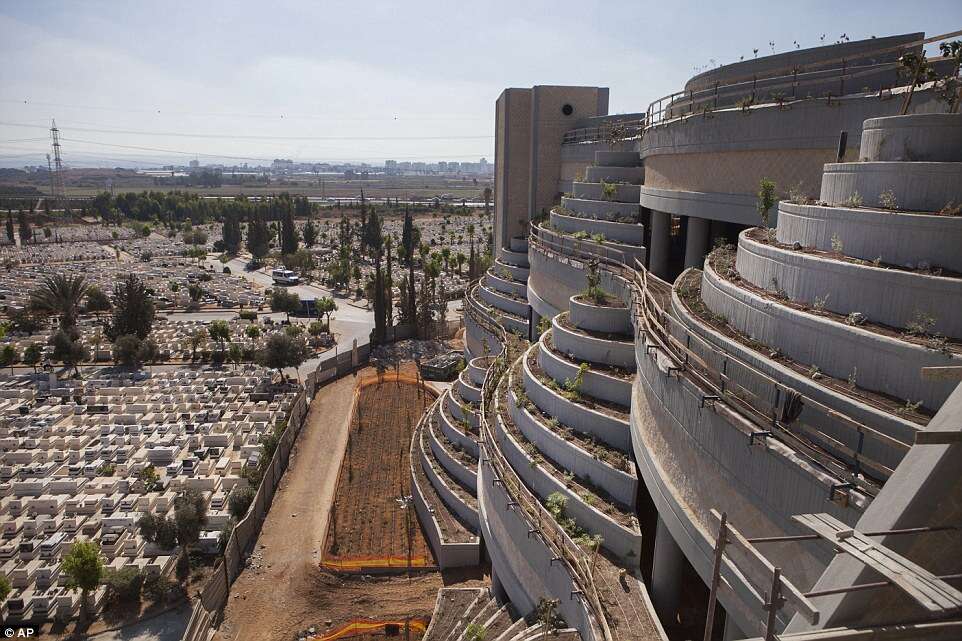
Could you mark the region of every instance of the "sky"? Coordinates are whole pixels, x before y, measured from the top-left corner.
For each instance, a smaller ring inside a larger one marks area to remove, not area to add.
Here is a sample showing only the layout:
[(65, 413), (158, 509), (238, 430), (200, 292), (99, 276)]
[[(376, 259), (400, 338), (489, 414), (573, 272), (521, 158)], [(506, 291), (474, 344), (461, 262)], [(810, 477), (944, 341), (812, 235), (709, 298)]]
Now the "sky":
[(737, 61), (742, 56), (782, 51), (836, 41), (844, 32), (851, 40), (916, 31), (932, 35), (962, 29), (962, 1), (821, 1), (767, 2), (732, 0), (721, 2), (579, 0), (448, 2), (312, 1), (166, 0), (162, 2), (1, 0), (0, 9), (0, 167), (45, 163), (51, 119), (57, 119), (66, 166), (152, 166), (198, 159), (201, 163), (264, 164), (274, 159), (381, 163), (383, 159), (493, 161), (495, 100), (504, 88), (541, 84), (593, 85), (610, 87), (610, 113), (643, 112), (651, 101), (681, 88), (687, 78), (708, 67)]

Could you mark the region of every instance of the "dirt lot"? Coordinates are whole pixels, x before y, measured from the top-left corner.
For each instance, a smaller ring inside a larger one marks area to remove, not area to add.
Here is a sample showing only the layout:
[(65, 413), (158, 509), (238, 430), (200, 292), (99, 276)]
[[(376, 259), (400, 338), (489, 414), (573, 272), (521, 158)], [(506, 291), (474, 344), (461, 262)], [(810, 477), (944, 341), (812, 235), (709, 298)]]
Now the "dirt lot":
[[(217, 637), (221, 641), (288, 641), (313, 625), (319, 635), (355, 617), (390, 618), (431, 614), (438, 589), (444, 584), (482, 585), (482, 573), (426, 573), (407, 578), (344, 577), (320, 570), (318, 565), (330, 509), (349, 432), (355, 379), (347, 377), (320, 390), (312, 403), (306, 424), (292, 453), (292, 459), (264, 525), (249, 566), (234, 584)], [(373, 368), (361, 374), (375, 374)]]
[[(380, 383), (376, 381), (360, 389), (346, 453), (341, 468), (336, 494), (336, 507), (328, 528), (324, 562), (339, 562), (359, 560), (373, 566), (385, 566), (392, 559), (404, 558), (406, 566), (407, 544), (405, 532), (405, 513), (398, 501), (398, 497), (410, 495), (410, 473), (409, 460), (411, 433), (423, 410), (434, 400), (434, 396), (412, 383), (386, 380)], [(428, 544), (415, 520), (411, 529), (411, 557), (415, 566), (435, 566)], [(402, 375), (412, 376), (415, 372), (402, 370)], [(393, 377), (394, 371), (388, 371), (385, 376)]]

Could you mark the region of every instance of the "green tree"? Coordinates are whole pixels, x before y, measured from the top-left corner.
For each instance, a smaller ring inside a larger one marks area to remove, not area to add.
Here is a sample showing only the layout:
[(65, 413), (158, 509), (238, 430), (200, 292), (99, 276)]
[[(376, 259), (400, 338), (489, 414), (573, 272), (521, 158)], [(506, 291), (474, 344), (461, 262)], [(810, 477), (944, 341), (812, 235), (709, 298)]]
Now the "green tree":
[(261, 332), (260, 328), (256, 325), (251, 324), (247, 326), (244, 331), (246, 336), (252, 340), (256, 340), (260, 336)]
[(6, 599), (12, 589), (11, 581), (4, 575), (0, 574), (0, 602)]
[(61, 569), (68, 578), (67, 587), (72, 590), (81, 589), (81, 599), (82, 619), (86, 620), (89, 615), (89, 592), (97, 588), (104, 575), (105, 566), (97, 544), (87, 540), (80, 540), (75, 542), (68, 553), (63, 556), (61, 563)]
[(259, 263), (268, 254), (270, 247), (270, 232), (261, 210), (257, 208), (252, 219), (248, 225), (247, 236), (247, 246), (253, 258), (255, 263)]
[(84, 276), (68, 276), (61, 274), (55, 274), (44, 278), (40, 287), (31, 293), (29, 305), (32, 310), (58, 316), (61, 330), (68, 330), (76, 326), (80, 305), (87, 291), (88, 286)]
[(79, 335), (74, 327), (69, 331), (59, 330), (50, 337), (49, 342), (53, 349), (52, 356), (54, 360), (62, 362), (66, 366), (74, 368), (75, 372), (79, 374), (79, 364), (89, 359), (90, 355), (88, 350), (80, 340)]
[(235, 520), (239, 521), (243, 519), (246, 514), (256, 495), (256, 488), (248, 485), (242, 488), (237, 486), (231, 491), (227, 502), (228, 510)]
[(235, 212), (230, 212), (225, 214), (223, 222), (222, 234), (225, 253), (231, 256), (235, 256), (239, 253), (242, 239), (242, 235), (239, 216)]
[(139, 472), (139, 477), (143, 484), (145, 492), (152, 492), (158, 490), (160, 487), (160, 481), (155, 468), (153, 465), (147, 465)]
[(0, 367), (11, 367), (11, 376), (12, 374), (13, 365), (16, 364), (19, 359), (18, 353), (14, 345), (7, 343), (0, 351)]
[(155, 306), (150, 292), (143, 282), (134, 274), (127, 274), (115, 287), (113, 295), (113, 318), (105, 325), (105, 335), (112, 341), (123, 335), (132, 335), (143, 341), (150, 334), (155, 316)]
[(174, 519), (177, 530), (177, 542), (183, 547), (185, 552), (198, 541), (200, 533), (207, 523), (207, 506), (202, 494), (197, 489), (189, 488), (176, 497), (174, 504)]
[(290, 315), (297, 312), (301, 308), (301, 303), (298, 294), (279, 287), (272, 288), (270, 299), (270, 307), (273, 312), (284, 312), (287, 316), (288, 322), (290, 319)]
[(264, 366), (280, 370), (283, 377), (285, 368), (297, 368), (305, 361), (309, 353), (307, 346), (301, 339), (295, 338), (284, 332), (275, 332), (268, 337), (263, 348), (257, 351), (257, 361)]
[(226, 320), (213, 320), (208, 327), (208, 331), (211, 339), (217, 342), (220, 352), (223, 353), (225, 344), (230, 340), (230, 327)]
[(12, 212), (8, 209), (7, 213), (6, 226), (6, 232), (8, 239), (10, 243), (15, 243), (15, 234), (14, 225), (12, 217)]
[(30, 224), (26, 214), (23, 210), (20, 210), (18, 214), (18, 231), (22, 243), (26, 243), (30, 241), (32, 237), (32, 233)]
[(188, 341), (191, 350), (190, 361), (195, 363), (197, 355), (197, 351), (205, 345), (207, 341), (207, 333), (202, 329), (198, 329), (189, 336)]
[(92, 313), (108, 311), (112, 309), (112, 305), (108, 297), (98, 285), (92, 285), (88, 287), (86, 294), (86, 303), (85, 307), (86, 311)]
[(144, 581), (144, 574), (135, 565), (119, 569), (106, 567), (102, 582), (106, 589), (105, 598), (107, 602), (117, 604), (139, 603), (141, 599), (141, 592)]
[(293, 216), (290, 206), (286, 206), (282, 215), (281, 248), (282, 254), (292, 254), (296, 252), (298, 248), (298, 234), (294, 223)]
[(311, 248), (317, 243), (318, 237), (318, 229), (313, 219), (309, 219), (305, 225), (303, 232), (303, 240), (306, 247)]
[(43, 349), (41, 345), (37, 343), (30, 343), (25, 350), (23, 356), (23, 360), (24, 364), (32, 366), (36, 373), (36, 367), (39, 363), (43, 354)]
[(113, 358), (116, 364), (127, 366), (135, 366), (140, 364), (140, 359), (142, 347), (142, 341), (135, 336), (128, 333), (117, 338), (113, 344)]
[(155, 544), (165, 550), (169, 550), (177, 546), (177, 527), (175, 522), (171, 519), (148, 512), (141, 517), (138, 521), (138, 526), (141, 536), (147, 541)]
[(244, 351), (240, 344), (231, 342), (228, 349), (227, 359), (236, 367), (244, 358)]

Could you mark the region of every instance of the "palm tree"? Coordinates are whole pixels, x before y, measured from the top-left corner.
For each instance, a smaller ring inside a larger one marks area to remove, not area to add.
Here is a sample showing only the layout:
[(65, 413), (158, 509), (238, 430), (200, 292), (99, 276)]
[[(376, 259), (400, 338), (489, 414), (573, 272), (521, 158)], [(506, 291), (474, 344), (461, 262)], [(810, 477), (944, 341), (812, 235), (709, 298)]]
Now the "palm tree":
[(31, 293), (30, 300), (30, 306), (36, 310), (59, 316), (61, 329), (68, 330), (76, 325), (79, 308), (88, 290), (88, 284), (83, 276), (68, 276), (61, 274), (56, 274), (44, 278), (42, 285)]

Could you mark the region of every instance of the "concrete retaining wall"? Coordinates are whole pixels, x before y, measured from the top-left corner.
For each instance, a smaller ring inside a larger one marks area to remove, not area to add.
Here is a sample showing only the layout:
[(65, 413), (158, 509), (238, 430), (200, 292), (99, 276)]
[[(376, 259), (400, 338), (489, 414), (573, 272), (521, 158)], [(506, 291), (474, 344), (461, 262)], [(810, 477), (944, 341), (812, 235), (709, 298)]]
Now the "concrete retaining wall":
[(962, 114), (913, 114), (909, 115), (867, 119), (864, 123), (860, 145), (859, 159), (866, 161), (910, 161), (955, 162), (962, 161)]
[(631, 203), (563, 197), (561, 202), (562, 206), (587, 218), (593, 218), (613, 221), (621, 219), (637, 220), (639, 209), (638, 203)]
[[(766, 404), (780, 412), (784, 402), (784, 394), (777, 399), (770, 379), (782, 383), (827, 407), (842, 413), (891, 437), (906, 443), (913, 443), (918, 426), (895, 414), (864, 403), (835, 391), (810, 378), (787, 367), (698, 322), (679, 302), (676, 295), (673, 299), (674, 316), (669, 318), (669, 330), (681, 343), (690, 343), (692, 351), (717, 371), (725, 371), (728, 378), (751, 392), (759, 403)], [(843, 426), (835, 417), (826, 415), (813, 406), (805, 405), (795, 423), (828, 433), (845, 434)], [(734, 356), (751, 367), (744, 366), (726, 355)], [(855, 436), (850, 434), (843, 441), (852, 444)], [(702, 340), (716, 349), (712, 351), (702, 344)]]
[(569, 300), (570, 320), (575, 326), (586, 330), (631, 336), (631, 330), (628, 311), (627, 307), (612, 307), (595, 305), (585, 300), (580, 296), (572, 296)]
[(462, 543), (443, 542), (440, 527), (424, 498), (416, 476), (412, 471), (411, 486), (415, 507), (419, 520), (427, 536), (440, 568), (476, 566), (480, 563), (480, 542)]
[(528, 267), (527, 252), (513, 251), (503, 248), (499, 248), (498, 252), (501, 262), (522, 267)]
[(521, 296), (523, 297), (526, 293), (526, 283), (523, 281), (519, 282), (512, 279), (506, 279), (501, 276), (492, 273), (494, 268), (487, 270), (484, 276), (484, 284), (489, 288), (499, 292)]
[(636, 184), (640, 184), (644, 182), (644, 167), (623, 167), (601, 166), (586, 167), (584, 179), (585, 177), (585, 182), (622, 182)]
[(494, 270), (499, 270), (504, 269), (511, 273), (513, 279), (524, 282), (527, 279), (529, 270), (528, 267), (524, 267), (508, 264), (499, 260), (494, 263)]
[[(476, 493), (477, 485), (476, 472), (465, 465), (450, 452), (446, 448), (437, 436), (433, 429), (430, 429), (430, 422), (425, 425), (427, 429), (428, 443), (436, 459), (449, 474)], [(437, 422), (439, 430), (441, 421)]]
[(623, 505), (633, 506), (636, 499), (637, 479), (633, 474), (619, 470), (597, 458), (591, 453), (581, 448), (576, 442), (563, 438), (541, 423), (541, 419), (525, 409), (518, 407), (513, 393), (509, 405), (511, 416), (518, 428), (530, 442), (534, 444), (540, 452), (577, 476), (590, 479), (595, 486), (602, 489)]
[(439, 476), (430, 464), (427, 453), (423, 448), (423, 440), (418, 447), (421, 467), (435, 490), (448, 509), (476, 532), (479, 528), (479, 517), (477, 511), (462, 500), (460, 496), (451, 489), (443, 478)]
[(739, 238), (736, 267), (741, 277), (758, 287), (771, 290), (774, 283), (794, 301), (812, 304), (816, 298), (825, 299), (825, 308), (844, 315), (858, 311), (873, 321), (898, 328), (904, 327), (921, 312), (935, 319), (931, 331), (954, 337), (962, 337), (962, 279), (931, 276), (907, 271), (879, 268), (784, 249), (754, 241), (743, 232)]
[(481, 285), (478, 289), (479, 296), (488, 304), (496, 308), (523, 318), (527, 318), (528, 310), (528, 306), (526, 302), (516, 300), (487, 287), (486, 285)]
[(880, 257), (883, 263), (914, 267), (923, 262), (962, 273), (962, 217), (956, 217), (901, 213), (874, 209), (798, 205), (782, 201), (779, 205), (777, 240), (782, 243), (791, 244), (795, 242), (824, 251), (832, 251), (832, 237), (836, 237), (843, 242), (844, 252), (847, 256), (873, 261)]
[(877, 207), (881, 205), (880, 194), (889, 190), (895, 196), (899, 208), (912, 211), (937, 212), (950, 203), (958, 204), (962, 199), (962, 163), (924, 162), (906, 162), (891, 161), (885, 162), (831, 163), (825, 165), (821, 188), (820, 200), (833, 205), (843, 204), (857, 192), (861, 197), (865, 206)]
[[(962, 359), (860, 328), (844, 325), (826, 318), (803, 312), (767, 301), (718, 277), (714, 271), (706, 269), (702, 282), (702, 299), (710, 310), (725, 317), (729, 325), (747, 335), (750, 328), (755, 339), (800, 363), (817, 366), (821, 372), (845, 380), (854, 373), (858, 385), (863, 388), (887, 393), (897, 398), (921, 400), (927, 408), (939, 408), (958, 382), (922, 380), (920, 368), (924, 366), (960, 364)], [(899, 426), (897, 433), (892, 435), (907, 443), (914, 442), (914, 429)], [(883, 461), (892, 467), (901, 460), (901, 452), (894, 458), (890, 452)], [(857, 435), (850, 433), (847, 438), (837, 437), (855, 446)]]
[(481, 392), (480, 388), (475, 386), (471, 383), (466, 370), (459, 375), (457, 384), (459, 385), (459, 394), (467, 401), (474, 404), (480, 404)]
[[(640, 203), (642, 207), (669, 214), (747, 225), (757, 225), (761, 223), (756, 206), (756, 196), (749, 194), (734, 194), (711, 192), (699, 192), (641, 186)], [(770, 213), (770, 225), (774, 225), (777, 219), (777, 214), (773, 209)]]
[(577, 629), (585, 641), (601, 641), (602, 635), (585, 601), (578, 597), (572, 598), (576, 585), (565, 566), (553, 560), (555, 555), (538, 535), (530, 536), (531, 523), (520, 515), (520, 510), (507, 507), (512, 500), (501, 486), (492, 482), (497, 478), (489, 464), (482, 464), (479, 475), (479, 506), (482, 516), (482, 532), (484, 540), (494, 543), (487, 548), (491, 558), (493, 573), (522, 617), (531, 614), (542, 597), (557, 598), (559, 613), (569, 626)]
[[(588, 397), (621, 405), (627, 409), (630, 404), (630, 380), (616, 378), (596, 370), (588, 369), (584, 373), (580, 392)], [(542, 339), (539, 343), (538, 362), (544, 372), (559, 384), (563, 386), (567, 380), (573, 380), (577, 377), (580, 363), (576, 365), (550, 350)]]
[(582, 231), (592, 235), (601, 234), (608, 240), (641, 247), (644, 243), (644, 226), (640, 224), (616, 222), (564, 215), (553, 209), (550, 213), (550, 222), (552, 227), (562, 232), (569, 233), (575, 233)]
[[(465, 339), (466, 346), (472, 357), (478, 357), (486, 354), (499, 353), (502, 348), (500, 340), (494, 335), (489, 333), (481, 326), (476, 323), (470, 314), (466, 313), (464, 316), (465, 328)], [(470, 305), (469, 299), (466, 297), (466, 304)], [(487, 344), (487, 350), (483, 347)]]
[[(629, 451), (630, 439), (626, 421), (601, 413), (569, 401), (545, 386), (531, 372), (525, 359), (523, 367), (523, 383), (526, 394), (545, 414), (558, 418), (560, 422), (584, 434), (592, 435), (620, 451)], [(537, 349), (536, 345), (530, 349)]]
[(637, 526), (632, 530), (625, 528), (595, 507), (589, 506), (579, 494), (566, 486), (563, 481), (555, 477), (549, 465), (535, 462), (507, 430), (498, 415), (492, 427), (499, 442), (501, 451), (512, 467), (528, 488), (543, 501), (553, 493), (560, 493), (567, 498), (565, 510), (566, 516), (573, 518), (580, 527), (592, 534), (600, 534), (604, 539), (602, 546), (630, 567), (638, 564), (641, 548), (641, 536)]
[(626, 341), (610, 341), (590, 336), (572, 331), (559, 323), (557, 318), (552, 319), (552, 337), (557, 349), (566, 354), (573, 354), (577, 360), (607, 364), (634, 371), (635, 367), (633, 342), (626, 337)]
[[(594, 183), (586, 182), (573, 182), (572, 194), (576, 198), (580, 198), (600, 201), (605, 199), (603, 193), (601, 182)], [(615, 187), (615, 192), (612, 198), (613, 201), (638, 204), (639, 200), (639, 185), (617, 183)]]

